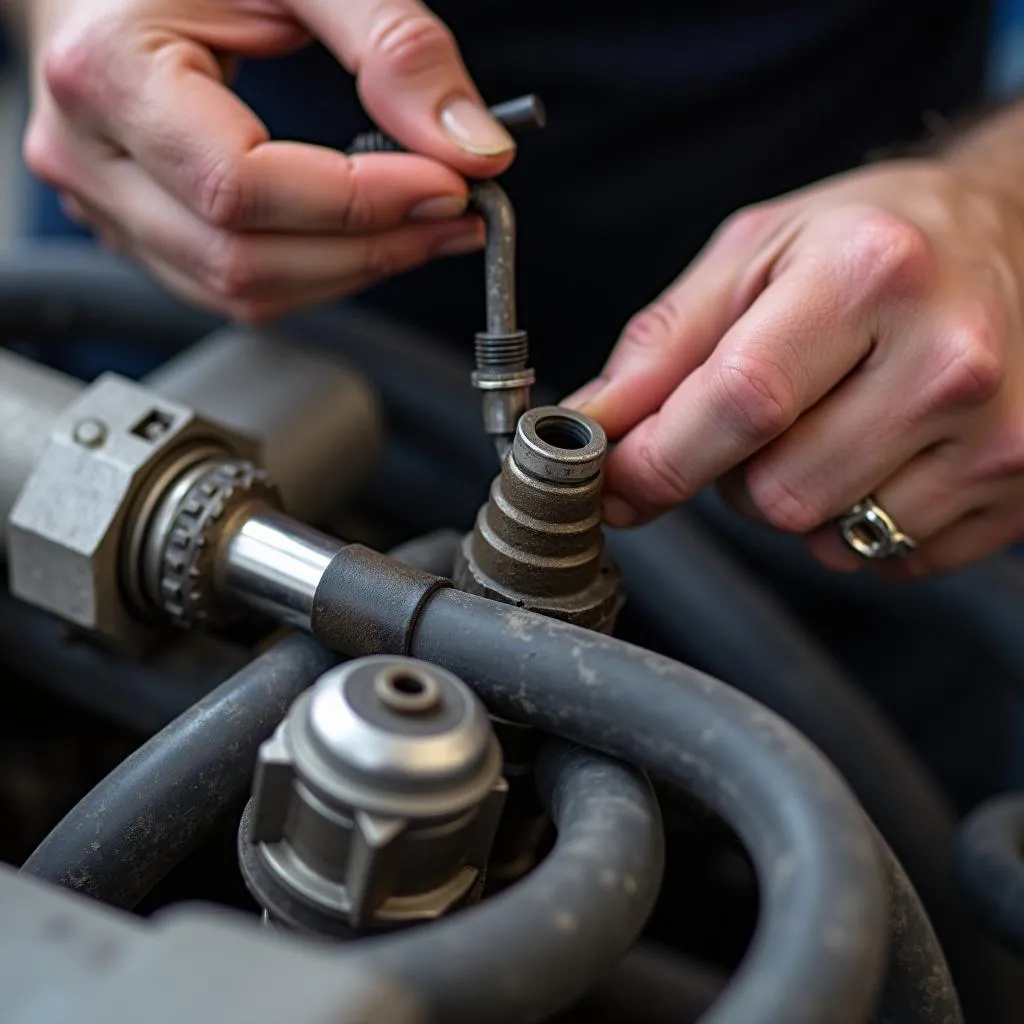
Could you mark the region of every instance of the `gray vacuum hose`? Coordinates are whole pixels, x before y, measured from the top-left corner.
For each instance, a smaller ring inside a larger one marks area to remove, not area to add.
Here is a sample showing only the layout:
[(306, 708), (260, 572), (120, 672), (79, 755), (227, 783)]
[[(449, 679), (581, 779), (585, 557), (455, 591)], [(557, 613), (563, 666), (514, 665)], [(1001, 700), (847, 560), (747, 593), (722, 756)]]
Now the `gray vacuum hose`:
[(539, 790), (559, 833), (553, 851), (526, 878), (484, 903), (428, 926), (358, 943), (355, 954), (377, 971), (392, 975), (418, 993), (431, 1010), (430, 1020), (453, 1024), (524, 1024), (545, 1019), (583, 994), (616, 965), (639, 935), (654, 905), (662, 875), (664, 853), (660, 814), (652, 789), (642, 773), (590, 751), (550, 741), (542, 750), (536, 767)]
[(346, 614), (354, 573), (363, 573), (359, 607), (375, 609), (374, 636), (392, 638), (407, 653), (450, 669), (470, 684), (495, 714), (525, 722), (646, 769), (701, 799), (737, 831), (756, 864), (762, 893), (760, 923), (745, 961), (707, 1019), (715, 1024), (862, 1024), (875, 1005), (885, 961), (884, 891), (877, 845), (865, 815), (832, 765), (790, 725), (755, 701), (696, 670), (616, 640), (529, 613), (389, 571), (386, 559), (369, 557), (364, 551), (342, 552), (326, 573), (315, 598), (314, 627), (320, 639), (344, 652), (360, 638), (346, 635), (354, 621)]

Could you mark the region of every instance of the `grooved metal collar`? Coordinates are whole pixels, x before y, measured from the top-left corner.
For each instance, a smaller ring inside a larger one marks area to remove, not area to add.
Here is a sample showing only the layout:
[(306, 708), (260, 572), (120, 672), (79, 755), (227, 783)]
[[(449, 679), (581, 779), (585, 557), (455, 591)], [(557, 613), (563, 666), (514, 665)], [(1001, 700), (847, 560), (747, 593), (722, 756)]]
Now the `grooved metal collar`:
[(223, 535), (235, 514), (243, 508), (256, 504), (279, 507), (280, 498), (261, 471), (248, 461), (220, 458), (195, 467), (183, 477), (180, 487), (171, 487), (164, 507), (154, 520), (162, 528), (153, 530), (149, 539), (150, 559), (157, 566), (153, 581), (157, 592), (152, 596), (158, 606), (178, 624), (186, 627), (216, 623), (225, 616), (218, 599), (215, 577), (217, 554)]
[(592, 419), (568, 409), (552, 406), (535, 408), (523, 414), (518, 423), (511, 455), (519, 467), (537, 478), (557, 483), (589, 480), (599, 473), (607, 448), (607, 440), (603, 429)]

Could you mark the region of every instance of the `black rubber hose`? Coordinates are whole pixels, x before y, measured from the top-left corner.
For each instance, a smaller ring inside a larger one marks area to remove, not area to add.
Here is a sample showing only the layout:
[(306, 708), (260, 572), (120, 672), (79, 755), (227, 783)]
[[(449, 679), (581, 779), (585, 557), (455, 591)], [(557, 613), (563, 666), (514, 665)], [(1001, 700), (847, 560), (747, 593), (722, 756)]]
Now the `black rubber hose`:
[(881, 999), (873, 1024), (963, 1024), (964, 1017), (954, 982), (942, 948), (914, 886), (893, 853), (879, 836), (879, 843), (886, 871), (890, 949), (890, 957)]
[[(124, 908), (133, 908), (173, 868), (195, 849), (228, 807), (248, 792), (259, 746), (272, 732), (294, 699), (337, 661), (338, 657), (307, 636), (293, 634), (263, 653), (164, 727), (95, 786), (53, 829), (22, 867), (25, 872)], [(459, 535), (444, 531), (411, 541), (391, 553), (396, 560), (425, 572), (450, 572)]]
[(700, 522), (752, 564), (758, 572), (777, 573), (782, 565), (787, 575), (807, 589), (827, 597), (830, 593), (853, 598), (876, 607), (891, 608), (904, 619), (921, 623), (921, 627), (937, 631), (949, 630), (981, 641), (986, 656), (1012, 680), (1024, 686), (1024, 649), (1019, 641), (1019, 613), (1024, 604), (1024, 568), (1019, 555), (999, 554), (950, 574), (902, 582), (883, 581), (869, 573), (839, 574), (826, 570), (809, 556), (802, 539), (741, 520), (713, 492), (704, 492), (691, 505)]
[(816, 640), (686, 510), (679, 510), (638, 531), (610, 531), (609, 543), (622, 568), (630, 604), (655, 631), (660, 650), (715, 675), (772, 708), (821, 747), (840, 770), (914, 882), (939, 935), (954, 973), (979, 1017), (996, 1020), (999, 994), (990, 951), (967, 919), (948, 873), (946, 852), (951, 850), (956, 830), (956, 814), (922, 766), (881, 713)]
[(78, 335), (136, 339), (142, 345), (166, 345), (177, 347), (202, 337), (223, 324), (223, 320), (180, 302), (135, 267), (101, 251), (91, 243), (21, 243), (0, 251), (0, 340), (30, 338), (34, 340), (65, 339)]
[(861, 810), (835, 769), (791, 726), (748, 697), (695, 670), (608, 637), (451, 590), (435, 592), (420, 610), (408, 653), (452, 670), (472, 685), (496, 715), (521, 720), (647, 769), (703, 800), (738, 832), (756, 864), (762, 890), (762, 913), (755, 938), (742, 967), (707, 1020), (716, 1024), (810, 1024), (863, 1022), (873, 1005), (883, 969), (884, 933), (882, 877), (875, 842)]
[(111, 772), (64, 817), (23, 865), (21, 871), (125, 909), (133, 907), (210, 832), (225, 810), (249, 790), (259, 745), (271, 734), (294, 699), (338, 659), (309, 637), (292, 634), (270, 648), (155, 735)]
[(391, 550), (390, 556), (403, 564), (437, 576), (451, 578), (457, 552), (462, 542), (462, 534), (453, 530), (440, 530), (407, 542)]
[[(956, 897), (941, 851), (951, 848), (956, 825), (952, 809), (885, 719), (811, 636), (682, 509), (640, 530), (610, 533), (608, 542), (622, 566), (632, 603), (656, 631), (665, 653), (692, 661), (699, 667), (757, 697), (793, 725), (812, 736), (842, 772), (884, 836), (900, 853), (900, 861), (883, 845), (889, 883), (891, 952), (900, 962), (890, 966), (877, 1024), (955, 1024), (963, 1019), (945, 955), (975, 992), (987, 982), (991, 965)], [(918, 893), (922, 892), (935, 921), (945, 927), (941, 946)], [(906, 805), (913, 806), (912, 824), (906, 816)]]
[(985, 926), (1013, 953), (1024, 957), (1024, 795), (1013, 794), (999, 797), (987, 802), (973, 812), (965, 821), (958, 837), (954, 861), (956, 878), (964, 896)]
[(354, 956), (411, 987), (423, 1000), (432, 1019), (450, 1024), (520, 1024), (543, 1020), (579, 997), (614, 967), (639, 935), (653, 907), (662, 877), (664, 850), (658, 805), (648, 781), (640, 772), (591, 751), (549, 741), (541, 750), (536, 769), (538, 788), (558, 831), (555, 848), (527, 878), (486, 902), (429, 926), (359, 943)]
[(581, 1000), (569, 1010), (555, 1018), (553, 1024), (696, 1024), (711, 1007), (727, 984), (727, 978), (716, 968), (684, 959), (673, 951), (659, 948), (647, 943), (641, 943), (633, 947), (627, 957)]
[(6, 590), (0, 589), (0, 672), (34, 685), (143, 737), (151, 736), (252, 659), (252, 650), (211, 635), (179, 635), (141, 661), (132, 662), (68, 631), (61, 621), (12, 597)]

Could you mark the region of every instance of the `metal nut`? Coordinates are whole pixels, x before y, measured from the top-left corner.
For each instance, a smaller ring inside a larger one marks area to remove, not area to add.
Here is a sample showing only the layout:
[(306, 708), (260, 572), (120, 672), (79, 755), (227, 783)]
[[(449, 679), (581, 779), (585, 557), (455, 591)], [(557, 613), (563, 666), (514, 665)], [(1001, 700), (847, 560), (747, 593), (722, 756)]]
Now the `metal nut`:
[(149, 497), (146, 486), (161, 478), (161, 468), (181, 455), (191, 445), (216, 447), (245, 456), (255, 455), (255, 444), (196, 416), (190, 409), (154, 395), (144, 387), (109, 373), (98, 379), (59, 417), (40, 459), (20, 493), (9, 518), (8, 553), (11, 593), (72, 623), (119, 643), (133, 645), (148, 632), (139, 622), (125, 592), (133, 526)]

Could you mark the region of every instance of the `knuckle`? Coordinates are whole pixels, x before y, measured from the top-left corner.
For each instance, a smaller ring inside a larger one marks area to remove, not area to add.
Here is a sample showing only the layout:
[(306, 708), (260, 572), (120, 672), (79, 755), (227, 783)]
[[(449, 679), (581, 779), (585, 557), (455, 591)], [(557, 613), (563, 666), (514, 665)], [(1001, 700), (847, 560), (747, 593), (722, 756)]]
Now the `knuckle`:
[(729, 215), (723, 222), (716, 233), (716, 239), (740, 242), (754, 240), (761, 237), (777, 219), (776, 207), (768, 203), (759, 203), (746, 206)]
[(917, 293), (924, 289), (931, 278), (935, 264), (931, 245), (925, 233), (915, 225), (897, 216), (881, 211), (873, 211), (852, 227), (848, 239), (849, 270), (859, 293), (868, 296), (884, 293)]
[(981, 404), (991, 400), (1000, 390), (1006, 373), (1005, 358), (1000, 331), (990, 318), (972, 317), (951, 326), (937, 347), (935, 358), (936, 367), (928, 397), (931, 410)]
[(22, 154), (25, 165), (39, 179), (52, 186), (67, 187), (70, 179), (70, 169), (57, 135), (45, 120), (37, 117), (33, 119), (25, 133), (22, 143)]
[(113, 91), (114, 84), (110, 73), (110, 63), (105, 56), (105, 33), (94, 28), (87, 28), (57, 36), (45, 49), (42, 56), (42, 74), (47, 90), (60, 107), (70, 109), (101, 104)]
[(770, 525), (781, 531), (796, 534), (805, 534), (821, 525), (827, 516), (827, 510), (821, 507), (811, 494), (799, 494), (782, 478), (774, 467), (754, 463), (747, 469), (746, 480), (748, 494), (755, 507)]
[(712, 383), (714, 405), (719, 408), (728, 425), (741, 436), (751, 441), (767, 441), (788, 428), (795, 421), (798, 411), (795, 385), (787, 373), (779, 366), (750, 352), (744, 352), (724, 359)]
[(194, 207), (197, 214), (209, 224), (217, 228), (228, 230), (243, 225), (246, 213), (244, 178), (241, 161), (236, 158), (225, 156), (210, 162), (199, 170), (196, 176), (194, 188)]
[(627, 324), (622, 333), (621, 344), (635, 350), (655, 350), (667, 344), (680, 327), (680, 318), (671, 300), (667, 297), (663, 297), (634, 315)]
[(452, 33), (440, 20), (424, 10), (410, 9), (397, 5), (385, 5), (371, 31), (369, 39), (370, 50), (390, 73), (400, 77), (416, 76), (451, 60), (456, 57), (457, 47)]

